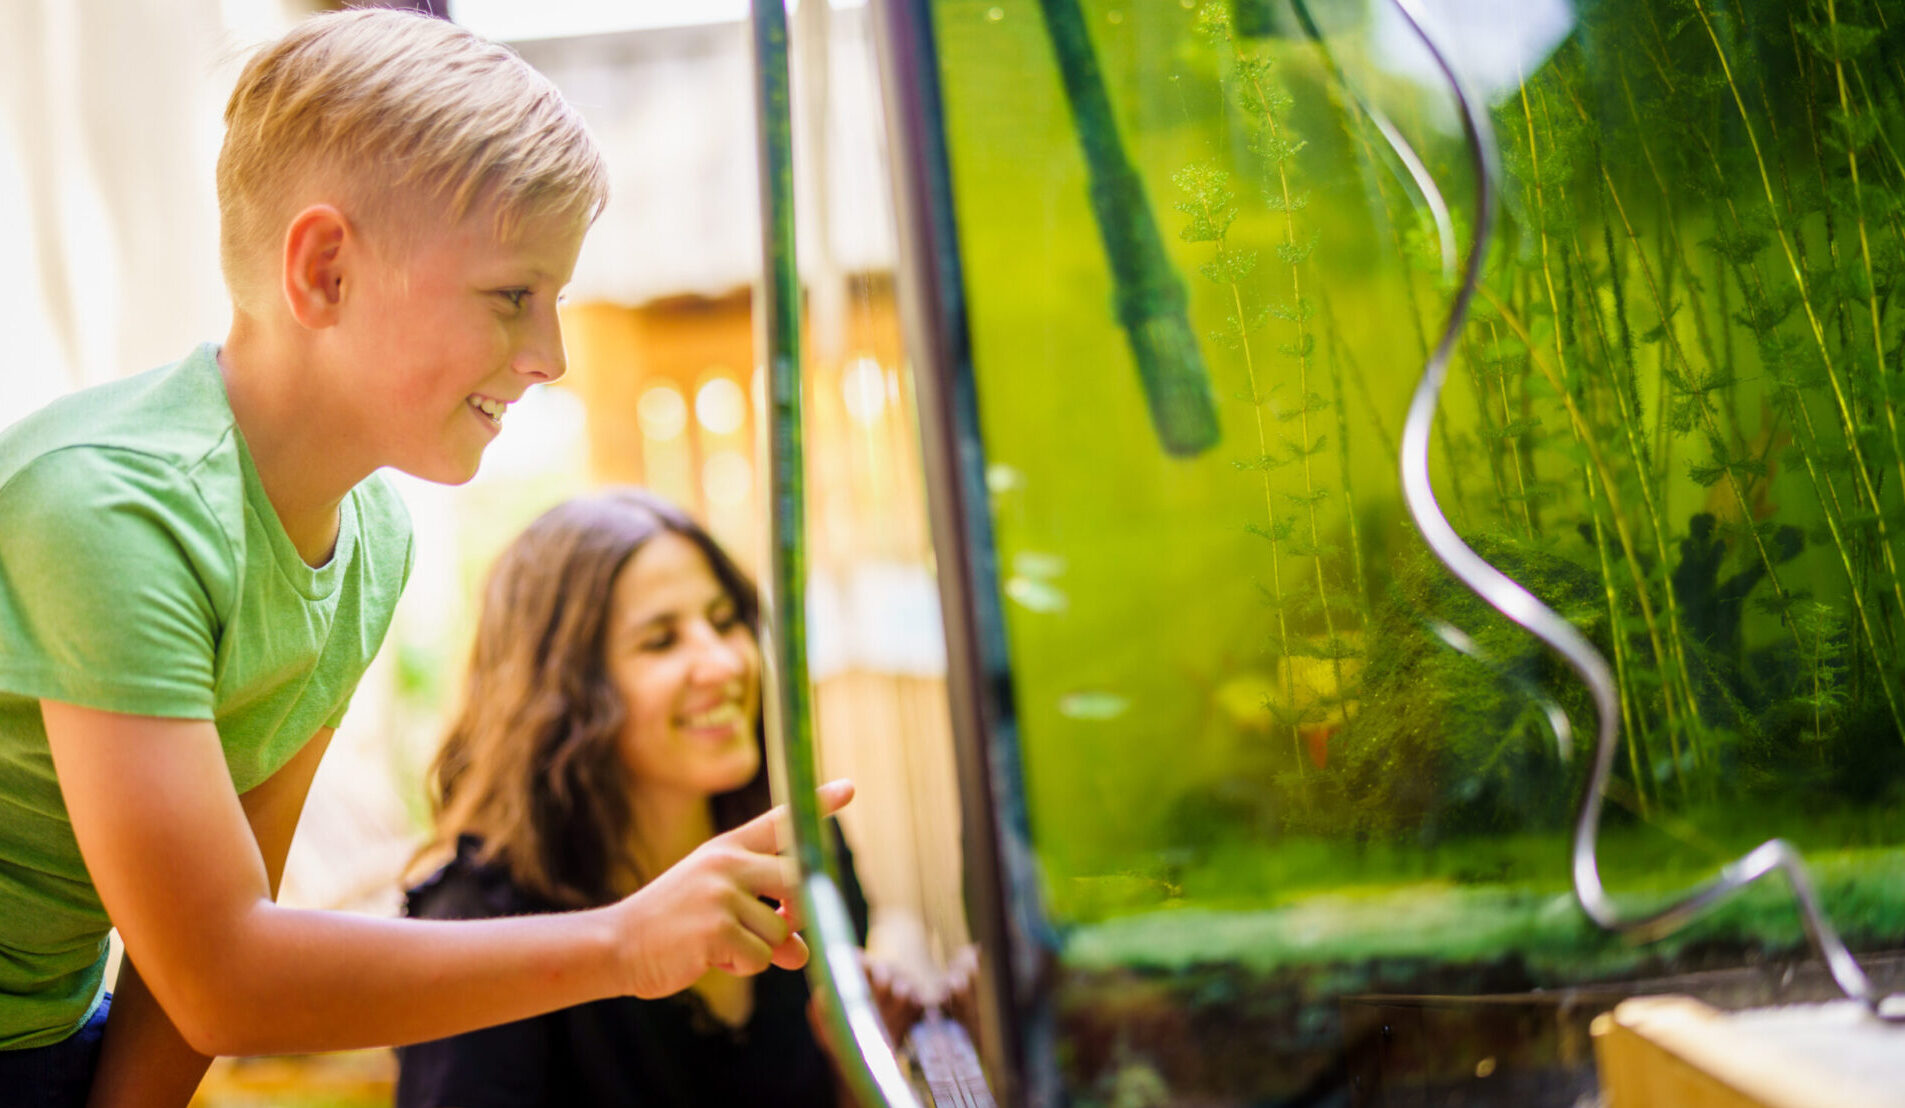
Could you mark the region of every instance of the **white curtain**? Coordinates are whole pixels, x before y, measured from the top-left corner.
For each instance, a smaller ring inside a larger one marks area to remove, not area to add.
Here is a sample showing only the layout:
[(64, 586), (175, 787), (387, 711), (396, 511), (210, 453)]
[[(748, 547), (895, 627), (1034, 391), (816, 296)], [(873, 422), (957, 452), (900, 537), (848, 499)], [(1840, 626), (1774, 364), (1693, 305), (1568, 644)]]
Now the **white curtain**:
[(223, 100), (246, 50), (285, 25), (277, 0), (0, 0), (0, 257), (0, 331), (9, 341), (0, 361), (0, 426), (66, 391), (176, 359), (200, 340), (222, 337), (230, 314), (218, 272), (213, 177)]

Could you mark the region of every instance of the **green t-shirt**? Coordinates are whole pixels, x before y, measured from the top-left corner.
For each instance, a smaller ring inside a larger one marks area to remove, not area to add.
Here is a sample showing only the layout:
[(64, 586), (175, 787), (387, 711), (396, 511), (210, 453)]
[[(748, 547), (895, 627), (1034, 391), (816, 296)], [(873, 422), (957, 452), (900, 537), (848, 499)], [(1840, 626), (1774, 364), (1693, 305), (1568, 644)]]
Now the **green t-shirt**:
[(234, 787), (241, 794), (267, 779), (323, 727), (336, 725), (385, 634), (411, 563), (409, 516), (389, 483), (374, 474), (342, 501), (335, 555), (315, 570), (302, 562), (265, 494), (228, 403), (214, 345), (204, 345), (179, 363), (70, 395), (0, 433), (0, 1050), (58, 1042), (83, 1024), (102, 995), (108, 921), (77, 847), (51, 761), (38, 701), (49, 699), (128, 714), (216, 721)]

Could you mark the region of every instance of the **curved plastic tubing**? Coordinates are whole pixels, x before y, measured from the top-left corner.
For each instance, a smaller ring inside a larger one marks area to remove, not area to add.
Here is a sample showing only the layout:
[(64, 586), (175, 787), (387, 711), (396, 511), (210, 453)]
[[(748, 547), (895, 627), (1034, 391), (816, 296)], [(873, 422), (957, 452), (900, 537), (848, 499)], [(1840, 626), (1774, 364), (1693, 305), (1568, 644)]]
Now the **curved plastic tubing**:
[(787, 16), (783, 0), (751, 0), (750, 16), (755, 62), (764, 270), (760, 302), (769, 408), (766, 424), (770, 511), (769, 530), (771, 570), (762, 588), (770, 771), (778, 798), (790, 809), (794, 855), (802, 874), (798, 897), (811, 951), (807, 972), (845, 1080), (864, 1108), (918, 1108), (918, 1102), (888, 1039), (857, 954), (857, 936), (835, 880), (816, 798), (814, 744), (805, 647), (805, 535), (798, 274), (795, 255)]
[(1379, 132), (1385, 143), (1401, 162), (1409, 181), (1416, 185), (1436, 227), (1444, 280), (1453, 280), (1456, 274), (1457, 244), (1450, 210), (1425, 163), (1400, 130), (1374, 105), (1363, 99), (1336, 64), (1325, 39), (1305, 0), (1291, 0), (1293, 9), (1305, 34), (1317, 48), (1332, 77)]
[[(1475, 231), (1443, 332), (1422, 373), (1405, 422), (1400, 461), (1404, 500), (1426, 543), (1459, 579), (1502, 613), (1561, 654), (1589, 688), (1598, 714), (1593, 766), (1579, 799), (1571, 849), (1573, 887), (1583, 911), (1600, 927), (1645, 941), (1670, 933), (1727, 896), (1775, 871), (1785, 874), (1797, 903), (1808, 938), (1842, 992), (1882, 1018), (1880, 995), (1822, 911), (1813, 884), (1797, 850), (1785, 840), (1772, 839), (1720, 869), (1718, 874), (1669, 906), (1638, 916), (1625, 916), (1606, 893), (1598, 871), (1596, 844), (1605, 788), (1618, 744), (1618, 698), (1613, 678), (1605, 659), (1573, 626), (1465, 544), (1441, 512), (1429, 478), (1428, 443), (1448, 364), (1476, 291), (1494, 227), (1498, 165), (1489, 122), (1426, 27), (1416, 0), (1389, 0), (1433, 58), (1457, 100), (1476, 181)], [(1564, 758), (1572, 745), (1568, 718), (1549, 702), (1544, 706)], [(1436, 211), (1446, 211), (1431, 182), (1412, 171), (1419, 162), (1405, 146), (1396, 149)], [(1458, 648), (1474, 653), (1466, 635), (1446, 627), (1440, 634)], [(1378, 126), (1388, 140), (1394, 128)]]

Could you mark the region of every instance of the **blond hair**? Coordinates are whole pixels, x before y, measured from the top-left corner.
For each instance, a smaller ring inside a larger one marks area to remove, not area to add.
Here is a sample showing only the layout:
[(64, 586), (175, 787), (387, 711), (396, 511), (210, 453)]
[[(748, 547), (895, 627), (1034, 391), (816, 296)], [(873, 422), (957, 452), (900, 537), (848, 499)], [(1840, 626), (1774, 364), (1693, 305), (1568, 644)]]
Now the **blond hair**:
[(217, 165), (222, 267), (234, 298), (242, 307), (257, 276), (250, 271), (273, 258), (286, 223), (313, 184), (321, 185), (348, 215), (400, 249), (430, 224), (409, 218), (432, 204), (450, 225), (483, 206), (495, 217), (497, 234), (506, 235), (527, 218), (566, 213), (592, 221), (607, 200), (607, 179), (602, 157), (579, 115), (549, 81), (511, 51), (444, 20), (402, 10), (363, 9), (314, 15), (259, 52), (246, 64), (225, 110), (226, 134)]

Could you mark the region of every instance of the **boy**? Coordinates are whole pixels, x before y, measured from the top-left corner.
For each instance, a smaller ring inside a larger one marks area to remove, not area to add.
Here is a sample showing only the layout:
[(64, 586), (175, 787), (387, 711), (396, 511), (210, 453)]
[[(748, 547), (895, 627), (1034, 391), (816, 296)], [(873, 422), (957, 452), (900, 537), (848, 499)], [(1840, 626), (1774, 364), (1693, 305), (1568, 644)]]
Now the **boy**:
[[(469, 923), (371, 919), (283, 909), (272, 903), (283, 861), (318, 760), (385, 631), (411, 561), (409, 520), (376, 469), (388, 465), (438, 482), (465, 482), (522, 391), (564, 373), (555, 302), (605, 196), (603, 163), (580, 120), (549, 84), (511, 53), (437, 19), (368, 9), (310, 18), (251, 60), (231, 97), (218, 170), (222, 262), (235, 310), (230, 336), (170, 366), (65, 398), (0, 435), (0, 1085), (11, 1104), (108, 1103), (184, 1104), (213, 1054), (329, 1050), (432, 1039), (610, 995), (666, 996), (716, 967), (742, 972), (805, 962), (793, 920), (760, 904), (790, 894), (768, 817), (716, 839), (624, 902), (596, 911)], [(109, 1005), (102, 980), (108, 925), (119, 928), (128, 954)], [(822, 808), (837, 808), (851, 793), (844, 784), (823, 790)]]

